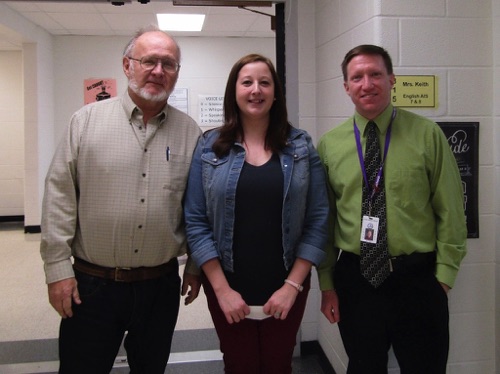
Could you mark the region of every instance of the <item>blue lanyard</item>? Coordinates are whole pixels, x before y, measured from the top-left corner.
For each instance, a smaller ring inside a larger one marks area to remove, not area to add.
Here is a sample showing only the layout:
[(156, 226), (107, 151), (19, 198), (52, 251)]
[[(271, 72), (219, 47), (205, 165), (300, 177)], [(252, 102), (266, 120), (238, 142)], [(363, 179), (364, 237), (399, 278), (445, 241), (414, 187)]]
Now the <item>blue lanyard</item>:
[(358, 153), (360, 165), (364, 180), (370, 194), (370, 202), (372, 202), (375, 195), (378, 191), (380, 186), (380, 181), (382, 176), (383, 170), (389, 147), (391, 137), (391, 133), (393, 121), (396, 115), (396, 108), (394, 108), (392, 113), (390, 122), (386, 133), (384, 151), (383, 159), (378, 171), (373, 187), (369, 185), (368, 177), (366, 171), (363, 155), (360, 133), (354, 118), (353, 121), (354, 131)]

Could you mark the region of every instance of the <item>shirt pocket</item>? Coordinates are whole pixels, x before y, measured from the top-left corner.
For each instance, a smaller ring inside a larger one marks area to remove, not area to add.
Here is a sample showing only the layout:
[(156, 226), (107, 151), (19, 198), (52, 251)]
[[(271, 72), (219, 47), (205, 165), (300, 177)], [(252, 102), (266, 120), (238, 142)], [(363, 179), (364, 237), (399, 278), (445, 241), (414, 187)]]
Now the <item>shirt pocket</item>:
[(214, 152), (210, 151), (201, 155), (202, 168), (203, 172), (203, 179), (208, 180), (215, 178), (221, 174), (225, 168), (220, 167), (223, 166), (228, 162), (228, 158), (226, 157), (219, 158)]
[(307, 144), (300, 144), (296, 146), (296, 147), (292, 155), (294, 163), (294, 178), (298, 178), (300, 180), (307, 181), (309, 174), (309, 152)]
[(430, 189), (428, 177), (424, 169), (414, 168), (416, 169), (398, 170), (393, 172), (386, 182), (386, 188), (388, 188), (388, 200), (393, 201), (395, 205), (404, 208), (416, 207), (420, 208), (429, 201)]
[(225, 167), (228, 161), (228, 157), (219, 158), (213, 151), (208, 151), (210, 152), (203, 153), (201, 157), (202, 163), (202, 170), (203, 184), (205, 188), (207, 193), (209, 193), (224, 180), (226, 180), (228, 171), (227, 167)]
[(178, 154), (170, 154), (169, 160), (166, 163), (165, 168), (165, 181), (164, 188), (168, 190), (175, 191), (179, 191), (184, 192), (186, 185), (191, 161), (191, 157), (187, 157), (186, 155)]

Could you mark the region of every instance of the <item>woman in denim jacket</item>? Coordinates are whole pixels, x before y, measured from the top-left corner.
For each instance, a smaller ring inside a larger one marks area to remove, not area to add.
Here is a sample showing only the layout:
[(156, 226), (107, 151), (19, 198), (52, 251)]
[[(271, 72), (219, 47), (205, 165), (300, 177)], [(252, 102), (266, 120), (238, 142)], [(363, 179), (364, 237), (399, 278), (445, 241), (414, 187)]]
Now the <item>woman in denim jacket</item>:
[(328, 204), (324, 171), (308, 133), (294, 128), (288, 123), (285, 99), (272, 62), (263, 56), (254, 54), (241, 58), (233, 67), (228, 78), (224, 101), (224, 126), (208, 131), (200, 139), (193, 157), (185, 199), (185, 213), (187, 236), (191, 256), (202, 270), (202, 281), (213, 321), (219, 337), (224, 359), (226, 373), (291, 374), (292, 356), (310, 285), (310, 268), (323, 260), (327, 231)]

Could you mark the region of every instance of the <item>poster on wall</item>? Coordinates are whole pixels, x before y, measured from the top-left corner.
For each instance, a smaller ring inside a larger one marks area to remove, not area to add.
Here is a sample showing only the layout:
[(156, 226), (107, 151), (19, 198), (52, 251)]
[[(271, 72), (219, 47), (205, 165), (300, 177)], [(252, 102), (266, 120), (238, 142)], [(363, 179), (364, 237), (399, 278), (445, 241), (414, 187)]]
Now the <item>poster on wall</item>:
[(478, 207), (478, 170), (479, 164), (478, 160), (479, 122), (437, 122), (444, 132), (456, 160), (461, 177), (464, 196), (464, 206), (466, 217), (468, 234), (468, 238), (479, 238)]
[(199, 125), (202, 127), (216, 127), (222, 125), (224, 120), (223, 113), (223, 109), (224, 95), (199, 95)]
[(187, 114), (188, 114), (188, 89), (186, 88), (175, 88), (169, 97), (168, 102), (170, 105), (178, 109)]
[(105, 79), (101, 78), (90, 78), (84, 80), (84, 105), (91, 103), (107, 99), (113, 97), (117, 96), (116, 79), (109, 78)]

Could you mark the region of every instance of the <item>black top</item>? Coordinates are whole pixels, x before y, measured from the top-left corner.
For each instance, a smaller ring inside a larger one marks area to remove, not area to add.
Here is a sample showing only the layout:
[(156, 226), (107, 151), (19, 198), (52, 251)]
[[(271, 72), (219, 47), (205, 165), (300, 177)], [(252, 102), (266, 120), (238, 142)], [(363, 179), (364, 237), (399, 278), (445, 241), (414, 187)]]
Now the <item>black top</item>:
[(275, 153), (266, 164), (259, 166), (254, 166), (245, 162), (241, 172), (236, 191), (234, 237), (233, 245), (234, 273), (226, 272), (226, 276), (231, 287), (240, 293), (248, 305), (264, 305), (272, 294), (282, 286), (287, 274), (284, 264), (283, 256), (282, 235), (283, 179), (279, 157)]

